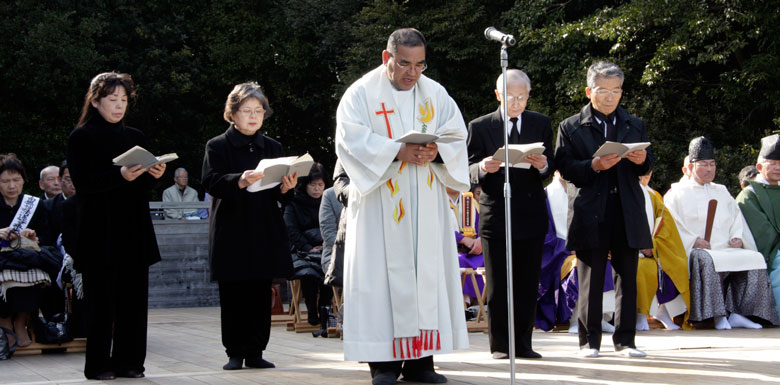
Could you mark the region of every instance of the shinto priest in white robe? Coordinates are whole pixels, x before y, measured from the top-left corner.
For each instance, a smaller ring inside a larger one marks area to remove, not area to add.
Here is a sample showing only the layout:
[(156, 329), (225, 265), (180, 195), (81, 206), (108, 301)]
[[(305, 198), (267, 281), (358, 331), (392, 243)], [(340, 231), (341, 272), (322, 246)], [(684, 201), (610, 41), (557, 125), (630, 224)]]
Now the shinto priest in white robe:
[[(349, 198), (344, 269), (344, 352), (346, 360), (373, 362), (419, 358), (469, 347), (463, 308), (455, 237), (445, 186), (462, 192), (469, 189), (465, 124), (457, 105), (441, 85), (423, 75), (410, 91), (398, 91), (391, 85), (383, 64), (348, 87), (337, 109), (336, 152), (350, 178), (351, 187)], [(418, 166), (399, 161), (396, 157), (401, 145), (394, 140), (412, 130), (436, 134), (453, 133), (465, 139), (446, 144), (438, 144), (438, 153), (443, 163), (434, 162)]]

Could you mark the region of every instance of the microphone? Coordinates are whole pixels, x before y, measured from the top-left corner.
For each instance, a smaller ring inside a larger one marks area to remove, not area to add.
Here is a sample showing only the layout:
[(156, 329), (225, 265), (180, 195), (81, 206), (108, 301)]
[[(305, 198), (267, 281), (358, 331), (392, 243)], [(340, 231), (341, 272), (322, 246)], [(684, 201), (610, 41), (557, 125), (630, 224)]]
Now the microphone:
[(494, 27), (487, 27), (484, 33), (486, 39), (500, 42), (505, 45), (510, 46), (515, 46), (516, 42), (515, 38), (511, 35), (503, 33), (499, 31)]

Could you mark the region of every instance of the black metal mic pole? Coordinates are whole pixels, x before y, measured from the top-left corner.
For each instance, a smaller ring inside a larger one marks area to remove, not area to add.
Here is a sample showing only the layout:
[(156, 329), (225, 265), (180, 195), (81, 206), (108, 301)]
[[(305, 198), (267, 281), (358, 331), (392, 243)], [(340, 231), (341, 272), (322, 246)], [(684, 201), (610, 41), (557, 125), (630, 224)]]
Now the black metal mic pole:
[(509, 177), (509, 163), (508, 140), (509, 136), (507, 131), (511, 127), (506, 123), (508, 122), (507, 83), (507, 71), (508, 61), (507, 44), (503, 43), (501, 48), (500, 59), (502, 70), (502, 114), (505, 134), (504, 137), (505, 148), (504, 155), (504, 165), (505, 181), (504, 185), (505, 217), (506, 264), (507, 272), (507, 298), (508, 320), (508, 338), (511, 384), (515, 385), (515, 336), (513, 290), (512, 235), (511, 224), (511, 189)]

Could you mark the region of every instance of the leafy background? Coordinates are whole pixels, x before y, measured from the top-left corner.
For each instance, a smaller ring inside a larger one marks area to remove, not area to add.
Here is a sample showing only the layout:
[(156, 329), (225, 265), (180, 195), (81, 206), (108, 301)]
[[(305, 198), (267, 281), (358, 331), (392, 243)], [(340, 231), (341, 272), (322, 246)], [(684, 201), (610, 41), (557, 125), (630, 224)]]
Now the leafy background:
[(510, 49), (510, 66), (526, 70), (534, 85), (528, 108), (550, 115), (555, 123), (577, 112), (587, 101), (584, 93), (586, 68), (596, 59), (608, 59), (620, 65), (626, 73), (622, 105), (646, 121), (657, 159), (652, 185), (663, 193), (678, 177), (689, 139), (705, 134), (718, 148), (719, 171), (716, 180), (737, 192), (736, 173), (744, 166), (755, 162), (760, 138), (776, 130), (780, 124), (780, 1), (744, 0), (674, 1), (656, 0), (614, 1), (541, 0), (425, 1), (286, 0), (272, 1), (140, 0), (21, 0), (0, 2), (0, 153), (15, 152), (25, 162), (30, 180), (25, 190), (38, 196), (37, 173), (44, 166), (64, 160), (68, 134), (74, 128), (89, 80), (99, 72), (113, 70), (131, 73), (138, 84), (138, 99), (128, 115), (127, 123), (145, 131), (153, 153), (177, 152), (181, 159), (171, 164), (156, 196), (172, 182), (173, 168), (187, 167), (191, 184), (203, 193), (199, 180), (205, 141), (227, 129), (221, 113), (227, 95), (236, 83), (256, 79), (266, 90), (275, 113), (263, 126), (264, 133), (281, 141), (289, 155), (309, 152), (330, 170), (335, 161), (333, 142), (336, 106), (346, 86), (382, 62), (380, 55), (390, 31), (410, 25), (421, 30), (429, 41), (427, 76), (443, 83), (458, 104), (467, 122), (496, 108), (493, 87), (499, 71), (499, 45), (485, 40), (481, 33), (491, 25), (518, 38), (518, 45)]

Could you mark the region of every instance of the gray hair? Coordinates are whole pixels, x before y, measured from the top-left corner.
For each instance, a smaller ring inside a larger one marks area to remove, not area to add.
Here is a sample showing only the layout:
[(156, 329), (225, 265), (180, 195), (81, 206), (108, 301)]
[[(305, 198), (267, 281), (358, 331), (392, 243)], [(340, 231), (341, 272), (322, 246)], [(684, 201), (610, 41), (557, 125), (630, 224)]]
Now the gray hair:
[(587, 86), (592, 89), (596, 87), (596, 83), (597, 79), (618, 77), (620, 79), (621, 87), (624, 80), (624, 74), (620, 67), (613, 63), (602, 61), (594, 62), (588, 69), (587, 74)]
[[(532, 91), (531, 90), (531, 83), (530, 79), (526, 73), (518, 69), (507, 69), (507, 84), (508, 86), (511, 82), (518, 81), (522, 83), (526, 86), (528, 92)], [(499, 93), (503, 93), (503, 83), (502, 81), (503, 77), (503, 73), (497, 78), (496, 85), (496, 89)]]
[(174, 177), (178, 177), (179, 173), (182, 171), (188, 175), (188, 173), (186, 169), (182, 167), (178, 168), (174, 171)]
[(59, 175), (59, 167), (53, 165), (49, 165), (49, 166), (43, 168), (40, 172), (39, 179), (41, 179), (42, 180), (44, 176), (44, 173), (48, 171), (55, 170), (56, 168), (56, 172), (55, 173)]
[(235, 86), (228, 96), (225, 105), (223, 117), (228, 123), (233, 123), (232, 115), (237, 112), (241, 105), (247, 100), (251, 98), (254, 98), (258, 100), (266, 111), (264, 115), (263, 120), (267, 119), (272, 115), (273, 111), (270, 106), (268, 100), (259, 84), (255, 82), (246, 82)]
[(407, 47), (427, 46), (426, 40), (422, 33), (416, 29), (412, 28), (404, 28), (396, 30), (389, 36), (386, 47), (386, 51), (393, 55), (397, 53), (397, 46), (399, 45)]

